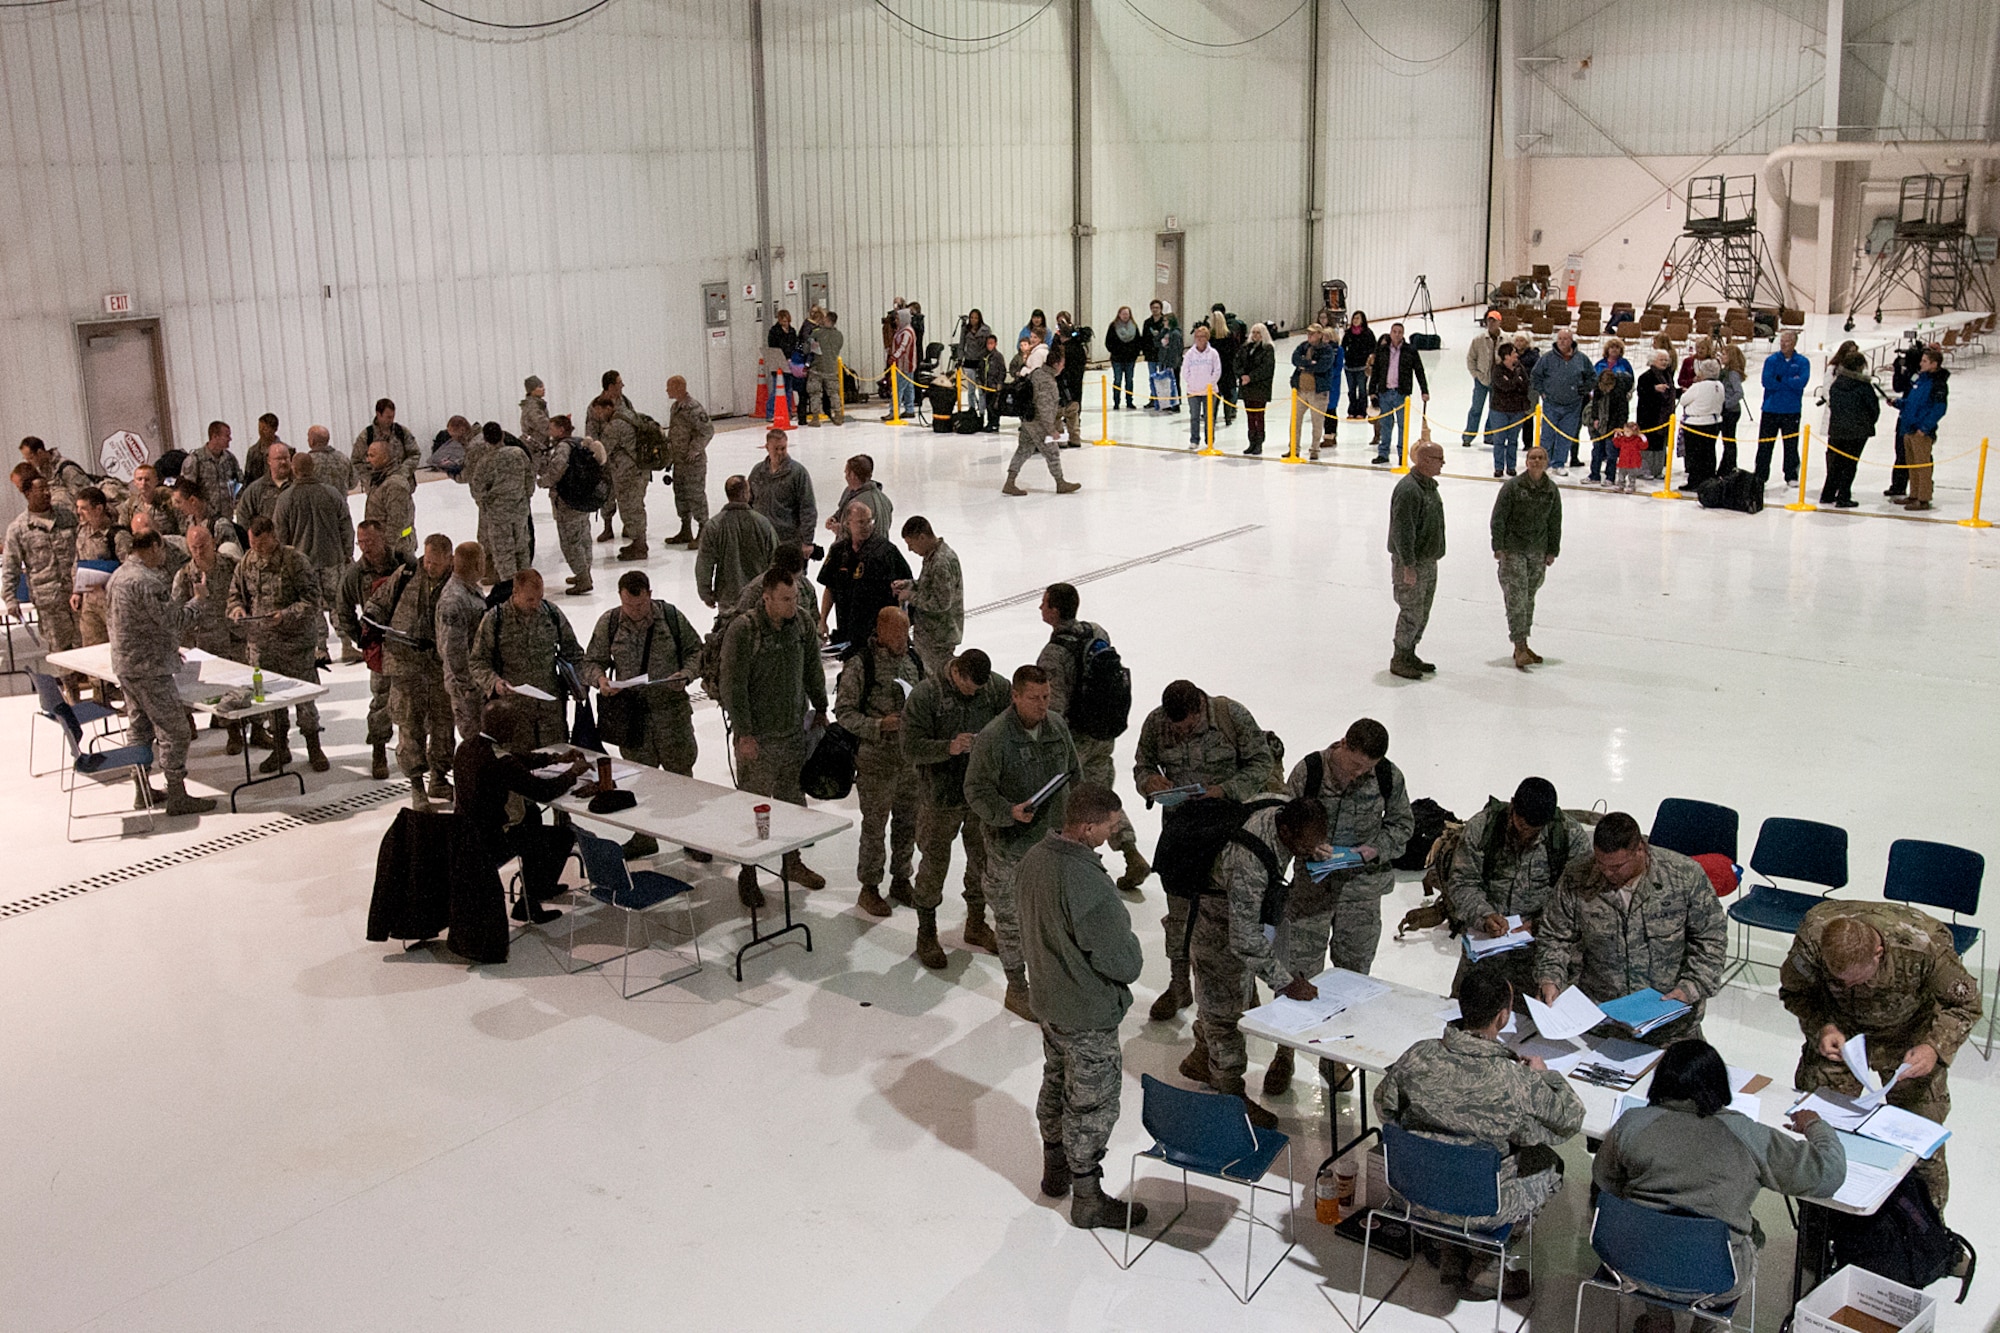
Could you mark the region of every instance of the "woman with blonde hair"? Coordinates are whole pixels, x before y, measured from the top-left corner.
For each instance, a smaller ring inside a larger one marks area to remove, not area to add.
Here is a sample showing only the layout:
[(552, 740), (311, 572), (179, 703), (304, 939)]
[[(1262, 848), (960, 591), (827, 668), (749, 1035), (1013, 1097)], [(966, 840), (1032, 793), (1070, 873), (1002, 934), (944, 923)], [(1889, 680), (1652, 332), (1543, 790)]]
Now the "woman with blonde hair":
[(1240, 399), (1247, 415), (1248, 446), (1243, 453), (1254, 456), (1262, 454), (1265, 435), (1265, 411), (1271, 396), (1275, 372), (1275, 350), (1267, 327), (1260, 322), (1249, 327), (1246, 345), (1239, 357), (1237, 368)]
[(1740, 345), (1726, 342), (1720, 350), (1722, 369), (1721, 381), (1725, 392), (1723, 413), (1718, 429), (1721, 440), (1720, 472), (1726, 473), (1737, 468), (1737, 430), (1743, 410), (1743, 391), (1747, 370), (1746, 361)]

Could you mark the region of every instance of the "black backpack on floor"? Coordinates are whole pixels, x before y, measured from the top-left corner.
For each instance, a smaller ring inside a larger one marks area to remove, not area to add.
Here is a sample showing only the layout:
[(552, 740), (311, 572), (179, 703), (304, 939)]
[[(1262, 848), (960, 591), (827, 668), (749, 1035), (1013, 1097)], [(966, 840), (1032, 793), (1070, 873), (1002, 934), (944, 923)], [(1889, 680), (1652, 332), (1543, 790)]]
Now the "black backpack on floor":
[(1705, 509), (1723, 509), (1747, 513), (1759, 513), (1764, 506), (1763, 490), (1754, 473), (1740, 469), (1732, 469), (1704, 481), (1697, 489), (1697, 496), (1700, 506)]
[(983, 429), (984, 423), (982, 416), (979, 412), (967, 410), (954, 413), (951, 419), (951, 427), (954, 433), (965, 435), (978, 433)]
[(1976, 1252), (1965, 1238), (1945, 1226), (1924, 1182), (1912, 1173), (1905, 1176), (1874, 1215), (1862, 1216), (1835, 1213), (1830, 1215), (1833, 1249), (1838, 1263), (1858, 1267), (1919, 1291), (1949, 1275), (1963, 1251), (1971, 1259), (1956, 1302), (1964, 1303), (1976, 1265)]

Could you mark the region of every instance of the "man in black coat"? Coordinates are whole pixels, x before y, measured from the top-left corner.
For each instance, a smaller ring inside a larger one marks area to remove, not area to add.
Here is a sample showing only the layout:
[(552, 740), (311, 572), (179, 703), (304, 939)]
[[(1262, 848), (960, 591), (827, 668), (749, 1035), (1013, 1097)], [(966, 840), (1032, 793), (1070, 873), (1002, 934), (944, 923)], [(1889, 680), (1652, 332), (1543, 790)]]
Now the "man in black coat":
[(873, 512), (866, 503), (852, 502), (841, 516), (846, 535), (832, 546), (817, 578), (824, 590), (819, 620), (822, 637), (830, 634), (829, 617), (833, 618), (832, 638), (846, 644), (842, 659), (858, 654), (874, 631), (876, 616), (882, 608), (900, 604), (893, 584), (914, 578), (905, 560), (885, 535), (875, 531)]
[[(554, 777), (536, 777), (528, 758), (512, 749), (519, 738), (531, 732), (519, 701), (508, 695), (492, 699), (483, 710), (481, 732), (460, 744), (454, 758), (458, 814), (471, 825), (496, 867), (515, 856), (522, 858), (523, 897), (513, 910), (514, 919), (544, 924), (561, 914), (540, 904), (555, 893), (560, 870), (575, 842), (568, 826), (544, 826), (539, 806), (568, 793), (590, 762), (572, 749), (567, 767)], [(509, 795), (519, 795), (528, 803), (526, 815), (510, 825), (507, 808)]]

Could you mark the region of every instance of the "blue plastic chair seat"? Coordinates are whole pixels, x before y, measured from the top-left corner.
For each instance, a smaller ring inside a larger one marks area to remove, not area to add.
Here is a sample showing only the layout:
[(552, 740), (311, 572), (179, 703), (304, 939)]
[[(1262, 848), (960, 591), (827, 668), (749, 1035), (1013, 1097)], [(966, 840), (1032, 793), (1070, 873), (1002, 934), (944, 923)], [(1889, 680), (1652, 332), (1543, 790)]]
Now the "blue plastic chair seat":
[[(1639, 1298), (1650, 1303), (1681, 1309), (1690, 1309), (1696, 1302), (1676, 1300), (1672, 1298), (1645, 1293)], [(1723, 1304), (1701, 1306), (1702, 1311), (1730, 1319), (1743, 1299), (1741, 1297)], [(1603, 1285), (1614, 1286), (1620, 1282), (1620, 1275), (1607, 1266), (1601, 1265), (1590, 1280)]]
[(1795, 933), (1807, 912), (1826, 900), (1819, 895), (1778, 888), (1768, 885), (1753, 885), (1739, 900), (1727, 908), (1728, 918), (1746, 926), (1782, 933)]
[(1980, 927), (1958, 923), (1949, 923), (1948, 927), (1951, 931), (1955, 949), (1962, 957), (1979, 941)]
[(692, 886), (685, 882), (658, 872), (643, 870), (630, 874), (630, 887), (618, 890), (602, 885), (593, 885), (590, 891), (593, 898), (608, 905), (628, 910), (648, 910), (684, 893), (692, 892)]
[(1260, 1180), (1289, 1141), (1281, 1131), (1250, 1127), (1255, 1140), (1255, 1147), (1246, 1155), (1230, 1160), (1164, 1144), (1157, 1140), (1139, 1155), (1161, 1161), (1174, 1167), (1245, 1182)]
[(80, 726), (87, 726), (104, 719), (119, 716), (117, 710), (103, 705), (93, 700), (83, 699), (71, 706), (72, 712)]
[(80, 754), (76, 759), (75, 766), (77, 773), (98, 780), (103, 780), (115, 774), (121, 781), (126, 775), (122, 770), (134, 767), (149, 768), (155, 759), (151, 747), (143, 745), (130, 745), (111, 750)]

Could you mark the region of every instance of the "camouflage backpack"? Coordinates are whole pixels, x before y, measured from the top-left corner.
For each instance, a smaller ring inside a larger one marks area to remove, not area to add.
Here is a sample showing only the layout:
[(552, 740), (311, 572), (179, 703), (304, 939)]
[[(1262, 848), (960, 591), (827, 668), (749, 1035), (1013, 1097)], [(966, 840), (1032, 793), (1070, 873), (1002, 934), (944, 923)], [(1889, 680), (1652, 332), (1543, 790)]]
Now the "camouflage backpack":
[(669, 462), (665, 433), (658, 421), (648, 415), (638, 413), (635, 428), (637, 448), (637, 460), (641, 468), (650, 471), (666, 468)]

